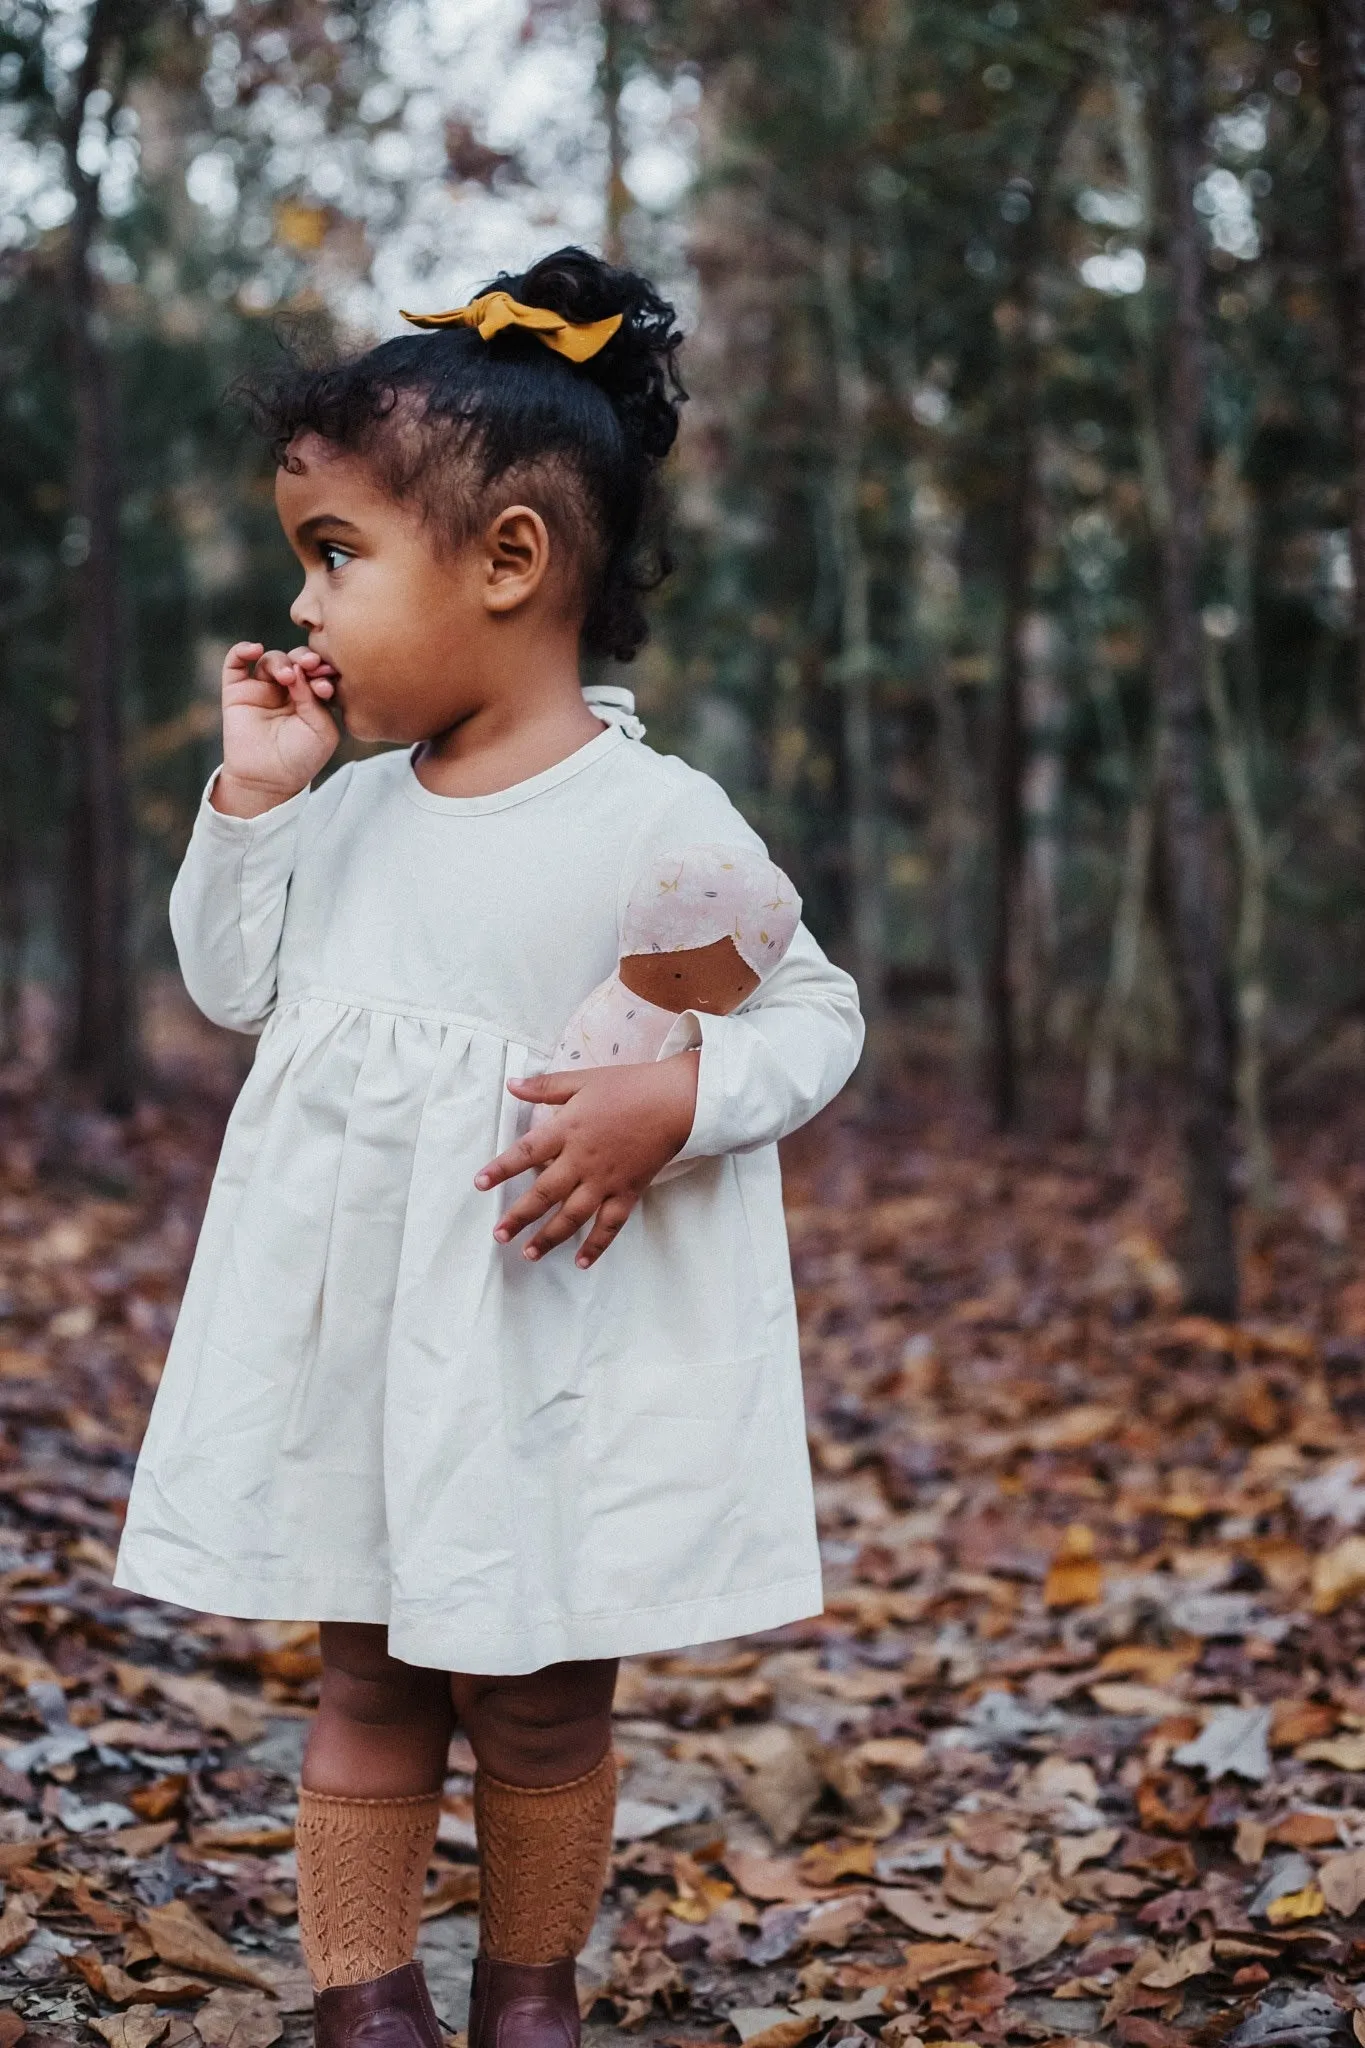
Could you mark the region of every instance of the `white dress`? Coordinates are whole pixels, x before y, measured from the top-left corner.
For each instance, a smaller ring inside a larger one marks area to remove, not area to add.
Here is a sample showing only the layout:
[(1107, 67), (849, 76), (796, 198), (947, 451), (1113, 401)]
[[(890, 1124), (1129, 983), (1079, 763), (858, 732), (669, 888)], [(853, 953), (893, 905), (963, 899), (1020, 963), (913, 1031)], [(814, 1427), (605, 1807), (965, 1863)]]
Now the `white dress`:
[(616, 965), (620, 914), (636, 872), (670, 845), (757, 840), (713, 781), (610, 727), (560, 764), (499, 794), (460, 798), (428, 793), (402, 750), (343, 768), (321, 786), (249, 821), (202, 808), (171, 901), (172, 924), (188, 991), (212, 1020), (261, 1039), (229, 1124), (191, 1275), (135, 1477), (115, 1582), (153, 1597), (231, 1616), (386, 1623), (391, 1653), (414, 1665), (498, 1675), (727, 1637), (819, 1612), (822, 1600), (776, 1142), (832, 1099), (854, 1068), (863, 1036), (854, 987), (802, 929), (784, 962), (740, 1013), (682, 1019), (675, 1042), (701, 1043), (696, 1120), (681, 1159), (697, 1163), (648, 1190), (606, 1256), (582, 1272), (568, 1244), (534, 1264), (491, 1236), (496, 1217), (528, 1183), (479, 1193), (472, 1178), (527, 1125), (505, 1081), (543, 1068), (567, 1015)]

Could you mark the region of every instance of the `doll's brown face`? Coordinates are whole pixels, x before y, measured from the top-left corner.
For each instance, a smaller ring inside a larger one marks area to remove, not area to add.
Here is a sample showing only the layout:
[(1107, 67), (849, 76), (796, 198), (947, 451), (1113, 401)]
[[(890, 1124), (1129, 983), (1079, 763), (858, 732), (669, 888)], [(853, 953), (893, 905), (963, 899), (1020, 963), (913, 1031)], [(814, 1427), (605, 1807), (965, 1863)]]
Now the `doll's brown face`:
[(741, 957), (732, 939), (727, 937), (706, 946), (664, 953), (632, 954), (622, 957), (617, 971), (623, 986), (653, 1005), (676, 1014), (689, 1010), (718, 1015), (730, 1014), (759, 986), (760, 977)]

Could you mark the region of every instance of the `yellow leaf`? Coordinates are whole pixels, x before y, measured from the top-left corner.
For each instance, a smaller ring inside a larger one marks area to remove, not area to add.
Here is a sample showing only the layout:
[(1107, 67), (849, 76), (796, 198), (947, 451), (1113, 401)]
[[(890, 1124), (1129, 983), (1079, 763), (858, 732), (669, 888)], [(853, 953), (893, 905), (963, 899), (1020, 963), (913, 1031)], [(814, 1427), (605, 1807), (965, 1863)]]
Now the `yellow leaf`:
[(673, 1874), (679, 1897), (667, 1906), (670, 1916), (687, 1924), (704, 1924), (724, 1901), (735, 1895), (734, 1884), (707, 1874), (693, 1858), (685, 1854), (678, 1854), (674, 1860)]
[(846, 1877), (868, 1877), (874, 1874), (878, 1846), (872, 1841), (849, 1842), (834, 1841), (815, 1844), (801, 1856), (798, 1866), (799, 1874), (806, 1883), (815, 1887), (831, 1886)]
[(1319, 1883), (1313, 1882), (1300, 1890), (1284, 1895), (1270, 1903), (1266, 1909), (1266, 1916), (1270, 1923), (1277, 1926), (1319, 1917), (1326, 1911), (1326, 1901)]
[(1103, 1568), (1095, 1556), (1095, 1539), (1092, 1531), (1085, 1524), (1073, 1523), (1067, 1529), (1046, 1578), (1043, 1600), (1049, 1608), (1058, 1609), (1095, 1604), (1100, 1599), (1103, 1588)]

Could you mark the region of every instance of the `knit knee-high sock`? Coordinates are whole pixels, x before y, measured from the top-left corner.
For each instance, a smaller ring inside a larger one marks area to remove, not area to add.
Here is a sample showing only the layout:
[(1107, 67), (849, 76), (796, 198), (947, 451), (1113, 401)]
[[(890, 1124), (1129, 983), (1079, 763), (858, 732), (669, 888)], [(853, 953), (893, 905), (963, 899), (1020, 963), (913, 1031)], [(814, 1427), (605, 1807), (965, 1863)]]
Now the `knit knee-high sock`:
[(607, 1874), (616, 1799), (616, 1763), (611, 1750), (593, 1771), (564, 1785), (539, 1789), (512, 1787), (480, 1771), (475, 1779), (475, 1816), (481, 1864), (480, 1948), (493, 1961), (540, 1966), (576, 1955), (588, 1941)]
[(425, 1873), (434, 1846), (441, 1807), (439, 1793), (392, 1799), (348, 1798), (301, 1789), (295, 1832), (298, 1884), (299, 1933), (304, 1956), (316, 1990), (368, 1981), (412, 1961), (415, 1949)]

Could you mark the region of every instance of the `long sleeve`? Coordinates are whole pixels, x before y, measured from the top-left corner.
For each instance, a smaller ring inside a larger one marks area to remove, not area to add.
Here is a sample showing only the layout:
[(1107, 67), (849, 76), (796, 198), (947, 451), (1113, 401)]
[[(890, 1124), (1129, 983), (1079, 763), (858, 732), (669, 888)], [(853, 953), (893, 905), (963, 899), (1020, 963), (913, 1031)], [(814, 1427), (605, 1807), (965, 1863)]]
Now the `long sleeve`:
[[(730, 1152), (750, 1151), (778, 1140), (806, 1123), (837, 1095), (857, 1066), (865, 1031), (853, 979), (831, 963), (803, 924), (782, 962), (741, 1009), (725, 1017), (690, 1011), (679, 1014), (658, 1057), (700, 1047), (698, 1094), (692, 1131), (686, 1144), (664, 1172), (669, 1177), (689, 1161)], [(689, 773), (681, 793), (646, 829), (633, 851), (621, 898), (649, 858), (701, 844), (737, 844), (761, 850), (762, 842), (719, 787), (705, 775)]]
[(290, 879), (296, 858), (300, 820), (310, 794), (307, 789), (257, 818), (228, 817), (212, 809), (212, 779), (202, 801), (185, 858), (170, 897), (170, 921), (185, 986), (197, 1006), (213, 1023), (245, 1033), (260, 1033), (274, 1006), (278, 957)]
[(830, 962), (803, 925), (784, 959), (748, 1005), (727, 1017), (689, 1011), (680, 1016), (659, 1056), (700, 1044), (697, 1107), (690, 1137), (672, 1164), (734, 1151), (750, 1151), (784, 1137), (811, 1119), (839, 1093), (857, 1066), (865, 1032), (853, 980)]

